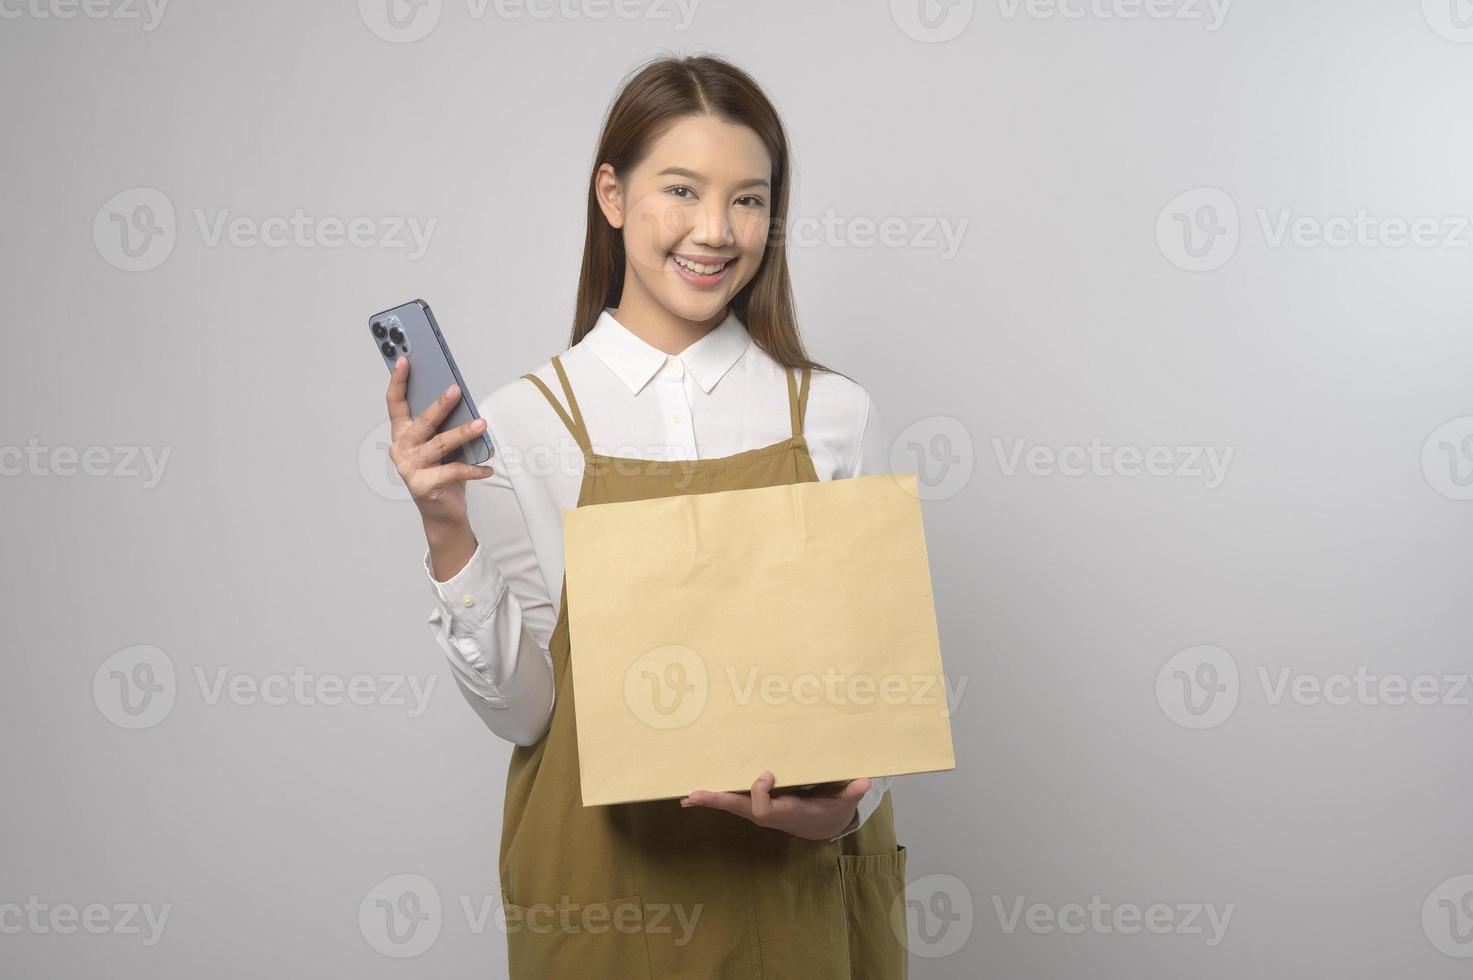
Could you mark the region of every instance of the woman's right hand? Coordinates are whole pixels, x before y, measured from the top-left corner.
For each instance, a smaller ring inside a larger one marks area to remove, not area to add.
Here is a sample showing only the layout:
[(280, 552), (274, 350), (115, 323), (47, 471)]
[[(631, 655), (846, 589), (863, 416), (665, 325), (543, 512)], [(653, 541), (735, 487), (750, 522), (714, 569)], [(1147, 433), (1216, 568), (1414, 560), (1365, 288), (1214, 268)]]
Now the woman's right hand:
[(467, 480), (487, 478), (494, 472), (491, 466), (451, 462), (442, 464), (438, 461), (451, 451), (480, 436), (485, 430), (485, 420), (478, 419), (437, 435), (438, 428), (454, 409), (460, 398), (459, 386), (453, 385), (415, 419), (411, 417), (406, 395), (409, 370), (408, 358), (400, 356), (395, 364), (387, 390), (387, 404), (391, 425), (391, 444), (388, 453), (400, 477), (410, 492), (426, 523), (457, 525), (468, 521), (465, 489)]

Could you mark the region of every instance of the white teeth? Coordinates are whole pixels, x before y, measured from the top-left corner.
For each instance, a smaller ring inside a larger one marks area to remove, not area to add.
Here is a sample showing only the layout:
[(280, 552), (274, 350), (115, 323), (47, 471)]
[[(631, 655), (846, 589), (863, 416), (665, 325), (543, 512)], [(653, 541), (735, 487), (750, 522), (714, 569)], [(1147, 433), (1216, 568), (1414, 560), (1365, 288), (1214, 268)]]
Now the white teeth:
[(710, 265), (697, 263), (686, 260), (679, 256), (671, 255), (676, 263), (689, 270), (701, 275), (709, 275), (721, 270), (728, 264), (730, 260), (714, 265)]

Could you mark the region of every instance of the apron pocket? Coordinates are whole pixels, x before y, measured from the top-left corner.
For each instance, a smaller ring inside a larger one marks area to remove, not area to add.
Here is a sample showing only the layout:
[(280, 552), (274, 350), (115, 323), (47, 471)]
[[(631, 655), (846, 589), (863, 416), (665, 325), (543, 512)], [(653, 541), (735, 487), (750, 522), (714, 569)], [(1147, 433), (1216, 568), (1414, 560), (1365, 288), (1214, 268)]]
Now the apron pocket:
[(852, 980), (904, 980), (907, 974), (905, 887), (906, 848), (899, 844), (892, 852), (868, 855), (838, 855), (845, 909)]
[(638, 894), (596, 903), (522, 906), (505, 901), (509, 974), (512, 980), (543, 980), (547, 978), (601, 977), (611, 980), (652, 980), (644, 923), (643, 905)]

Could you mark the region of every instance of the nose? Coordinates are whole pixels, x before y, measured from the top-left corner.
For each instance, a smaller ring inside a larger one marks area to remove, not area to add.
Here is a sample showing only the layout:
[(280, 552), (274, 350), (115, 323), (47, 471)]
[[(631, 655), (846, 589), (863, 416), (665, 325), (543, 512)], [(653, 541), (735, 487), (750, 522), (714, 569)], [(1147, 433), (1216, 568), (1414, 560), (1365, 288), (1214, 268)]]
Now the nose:
[(713, 248), (721, 248), (729, 246), (735, 241), (728, 211), (721, 198), (713, 196), (702, 204), (700, 217), (692, 230), (692, 239), (695, 244)]

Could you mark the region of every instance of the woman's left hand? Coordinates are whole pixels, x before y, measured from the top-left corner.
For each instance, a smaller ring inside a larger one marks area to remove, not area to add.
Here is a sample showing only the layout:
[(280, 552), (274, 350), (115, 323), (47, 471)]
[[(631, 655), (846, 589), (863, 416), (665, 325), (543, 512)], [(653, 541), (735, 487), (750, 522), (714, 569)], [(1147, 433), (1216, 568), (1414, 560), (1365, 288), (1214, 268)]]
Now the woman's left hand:
[(841, 834), (854, 818), (859, 800), (871, 787), (871, 779), (865, 778), (820, 785), (809, 791), (783, 791), (773, 795), (772, 789), (775, 779), (771, 771), (765, 771), (753, 784), (749, 793), (695, 791), (680, 800), (681, 806), (704, 806), (733, 813), (761, 826), (783, 831), (798, 837), (813, 840), (827, 840)]

